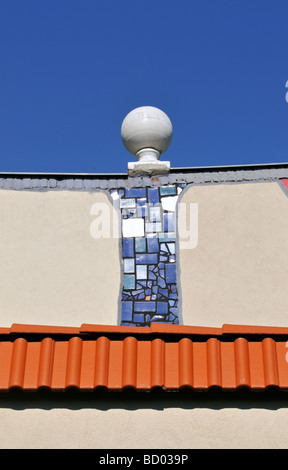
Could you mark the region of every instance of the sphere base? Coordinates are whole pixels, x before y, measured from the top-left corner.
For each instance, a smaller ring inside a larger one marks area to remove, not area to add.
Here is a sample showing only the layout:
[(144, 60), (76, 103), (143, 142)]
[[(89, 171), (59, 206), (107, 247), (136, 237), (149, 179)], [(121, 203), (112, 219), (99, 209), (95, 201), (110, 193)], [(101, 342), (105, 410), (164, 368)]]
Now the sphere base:
[(151, 176), (162, 175), (166, 174), (170, 172), (170, 161), (161, 161), (147, 162), (139, 161), (137, 162), (128, 162), (128, 176)]

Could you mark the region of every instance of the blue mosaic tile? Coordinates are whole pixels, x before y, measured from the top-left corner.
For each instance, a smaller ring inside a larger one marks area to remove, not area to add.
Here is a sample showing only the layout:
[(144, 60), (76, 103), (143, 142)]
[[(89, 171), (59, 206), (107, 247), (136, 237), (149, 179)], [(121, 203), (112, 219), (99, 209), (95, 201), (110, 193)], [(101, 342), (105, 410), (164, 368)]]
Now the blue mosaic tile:
[(147, 203), (147, 199), (146, 197), (144, 198), (137, 199), (137, 206), (140, 206), (141, 207), (146, 205)]
[(176, 190), (177, 192), (176, 186), (166, 186), (168, 187), (163, 186), (165, 187), (160, 187), (160, 195), (163, 196), (167, 196), (176, 195)]
[(123, 238), (123, 257), (134, 257), (134, 239), (132, 238)]
[(135, 238), (135, 251), (138, 253), (145, 253), (146, 251), (146, 238), (142, 237), (144, 238)]
[(127, 188), (125, 191), (125, 197), (128, 198), (141, 198), (146, 197), (146, 188)]
[(159, 203), (159, 192), (158, 188), (148, 188), (148, 198), (149, 204), (155, 205)]
[(173, 314), (175, 315), (173, 316), (177, 316), (178, 314), (178, 308), (170, 308), (170, 312)]
[(126, 322), (127, 321), (132, 321), (133, 309), (133, 302), (131, 301), (124, 301), (122, 304), (122, 320)]
[(168, 302), (157, 302), (157, 313), (160, 314), (167, 314), (168, 312)]
[(168, 298), (168, 289), (159, 288), (159, 294), (162, 294), (160, 295), (166, 298)]
[(134, 315), (133, 319), (135, 323), (144, 323), (145, 321), (145, 315), (143, 314), (134, 314)]
[(147, 245), (148, 253), (158, 253), (159, 251), (159, 241), (157, 236), (153, 236), (151, 237), (147, 237)]
[(143, 288), (147, 287), (147, 281), (143, 280), (139, 280), (137, 284), (141, 287), (139, 287), (140, 289)]
[(155, 312), (156, 310), (156, 302), (146, 301), (144, 302), (135, 302), (134, 307), (135, 312)]
[(166, 276), (166, 282), (169, 283), (176, 283), (177, 279), (176, 278), (176, 265), (174, 264), (168, 264), (165, 266)]
[(135, 289), (135, 275), (125, 274), (124, 277), (124, 289), (127, 290), (131, 289)]
[(136, 254), (135, 258), (136, 260), (136, 264), (157, 264), (158, 262), (158, 255), (153, 253), (146, 253), (144, 254)]
[(159, 276), (157, 280), (157, 282), (159, 286), (160, 287), (164, 288), (166, 287), (166, 283), (164, 279)]
[(174, 232), (175, 230), (175, 214), (171, 212), (172, 213), (164, 213), (164, 231), (167, 232)]

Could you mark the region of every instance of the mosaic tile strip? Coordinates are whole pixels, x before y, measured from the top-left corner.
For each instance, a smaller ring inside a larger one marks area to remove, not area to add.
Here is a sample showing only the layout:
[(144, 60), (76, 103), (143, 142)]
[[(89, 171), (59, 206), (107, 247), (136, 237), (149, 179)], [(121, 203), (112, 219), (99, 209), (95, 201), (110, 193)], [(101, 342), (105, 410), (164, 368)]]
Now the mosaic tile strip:
[(121, 324), (127, 326), (149, 326), (153, 322), (179, 324), (179, 303), (177, 283), (176, 244), (176, 207), (179, 196), (186, 184), (173, 184), (165, 186), (141, 188), (113, 189), (111, 194), (121, 213), (122, 233), (122, 258), (123, 279)]

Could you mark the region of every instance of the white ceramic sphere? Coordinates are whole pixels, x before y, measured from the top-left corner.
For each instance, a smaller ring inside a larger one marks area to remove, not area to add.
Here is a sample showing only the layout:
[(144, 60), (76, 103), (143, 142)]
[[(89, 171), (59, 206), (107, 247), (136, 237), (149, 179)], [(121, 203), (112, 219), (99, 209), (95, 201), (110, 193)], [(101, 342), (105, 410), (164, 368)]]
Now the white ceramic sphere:
[(135, 109), (128, 113), (122, 122), (121, 131), (121, 135), (123, 143), (126, 148), (131, 154), (136, 155), (141, 150), (145, 148), (151, 148), (157, 150), (161, 154), (167, 150), (171, 142), (173, 131), (172, 124), (168, 116), (161, 110), (155, 107), (149, 106), (144, 106)]

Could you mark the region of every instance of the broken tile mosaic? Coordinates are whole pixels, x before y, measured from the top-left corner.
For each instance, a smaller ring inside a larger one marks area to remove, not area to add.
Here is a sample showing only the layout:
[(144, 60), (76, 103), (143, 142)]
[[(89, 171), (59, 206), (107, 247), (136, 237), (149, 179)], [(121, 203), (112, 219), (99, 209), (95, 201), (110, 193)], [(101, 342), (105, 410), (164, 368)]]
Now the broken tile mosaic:
[(156, 322), (175, 324), (179, 324), (176, 249), (176, 208), (178, 197), (185, 185), (175, 184), (167, 186), (140, 188), (112, 189), (111, 193), (114, 203), (118, 205), (122, 220), (122, 239), (123, 283), (121, 305), (121, 324), (129, 326), (150, 326), (151, 323)]

